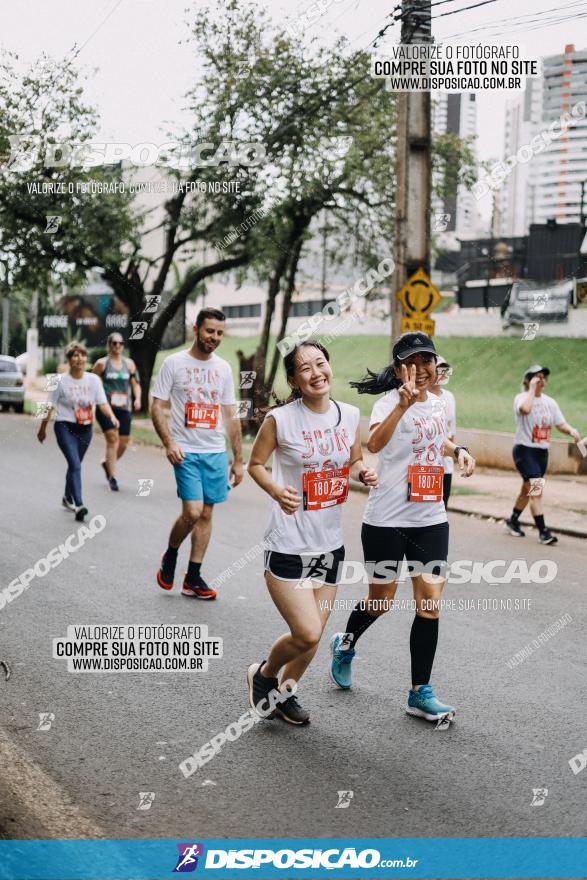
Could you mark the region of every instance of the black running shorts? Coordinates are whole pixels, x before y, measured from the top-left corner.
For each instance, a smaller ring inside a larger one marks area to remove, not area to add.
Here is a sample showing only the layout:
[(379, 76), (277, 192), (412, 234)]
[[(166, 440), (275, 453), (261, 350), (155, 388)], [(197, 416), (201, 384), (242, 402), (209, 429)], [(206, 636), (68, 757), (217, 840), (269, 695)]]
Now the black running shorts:
[[(132, 416), (129, 410), (117, 407), (112, 407), (113, 412), (120, 424), (118, 431), (120, 436), (129, 436), (131, 431), (131, 424)], [(114, 423), (96, 407), (96, 420), (104, 432), (115, 428)]]
[(336, 550), (319, 554), (287, 554), (269, 550), (265, 552), (265, 569), (278, 579), (290, 581), (311, 580), (330, 585), (336, 585), (342, 574), (342, 566), (345, 556), (345, 548), (342, 546)]
[(537, 478), (542, 478), (546, 471), (548, 463), (548, 449), (535, 448), (518, 444), (513, 447), (512, 453), (515, 465), (524, 481)]
[[(427, 572), (437, 575), (444, 575), (448, 553), (449, 529), (448, 521), (430, 526), (418, 527), (380, 527), (363, 523), (361, 535), (366, 569), (371, 582), (389, 582), (397, 579), (393, 574), (399, 572), (403, 559), (417, 564), (414, 568), (417, 574), (418, 567), (428, 566)], [(433, 567), (430, 563), (439, 563)]]

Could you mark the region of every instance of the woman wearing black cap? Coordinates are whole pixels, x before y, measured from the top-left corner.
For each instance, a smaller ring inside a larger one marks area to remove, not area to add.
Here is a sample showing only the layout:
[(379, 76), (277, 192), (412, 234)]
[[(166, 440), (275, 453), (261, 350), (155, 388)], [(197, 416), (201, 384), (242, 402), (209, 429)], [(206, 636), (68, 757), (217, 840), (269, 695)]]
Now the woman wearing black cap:
[(379, 374), (369, 372), (368, 379), (351, 384), (361, 393), (387, 394), (375, 404), (370, 421), (368, 451), (379, 453), (378, 466), (379, 488), (371, 489), (363, 518), (362, 539), (365, 562), (370, 581), (368, 598), (357, 605), (350, 615), (345, 633), (336, 633), (331, 640), (331, 677), (340, 688), (351, 687), (351, 663), (358, 639), (372, 623), (391, 606), (397, 587), (397, 573), (405, 556), (411, 566), (416, 612), (410, 635), (412, 683), (408, 698), (407, 712), (431, 720), (455, 710), (437, 699), (429, 682), (438, 638), (439, 602), (445, 582), (444, 572), (448, 549), (448, 521), (443, 499), (443, 454), (453, 454), (464, 476), (471, 476), (475, 463), (465, 447), (458, 447), (448, 440), (444, 409), (428, 389), (436, 383), (436, 352), (432, 340), (424, 333), (405, 333), (394, 343), (393, 363)]
[(520, 527), (519, 519), (528, 502), (539, 533), (539, 542), (543, 544), (557, 544), (557, 539), (545, 525), (543, 513), (542, 498), (544, 482), (543, 478), (547, 468), (550, 434), (553, 424), (561, 433), (571, 436), (578, 443), (580, 439), (580, 433), (567, 423), (556, 401), (551, 397), (543, 393), (550, 370), (539, 365), (533, 365), (526, 371), (523, 381), (523, 391), (516, 396), (514, 402), (514, 411), (516, 422), (516, 433), (512, 452), (515, 465), (523, 480), (522, 488), (516, 500), (511, 516), (506, 522), (506, 529), (515, 537), (524, 537), (525, 533)]

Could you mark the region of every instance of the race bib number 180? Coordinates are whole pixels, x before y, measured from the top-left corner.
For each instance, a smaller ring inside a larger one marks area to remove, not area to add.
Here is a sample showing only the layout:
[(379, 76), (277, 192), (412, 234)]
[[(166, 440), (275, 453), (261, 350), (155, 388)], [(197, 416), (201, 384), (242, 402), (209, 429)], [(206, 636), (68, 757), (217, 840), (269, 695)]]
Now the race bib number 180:
[(216, 404), (212, 404), (185, 402), (185, 427), (190, 428), (196, 428), (213, 429), (217, 427), (219, 406)]
[(349, 485), (349, 467), (339, 469), (320, 471), (309, 471), (304, 473), (302, 478), (303, 498), (303, 510), (317, 510), (343, 503), (347, 500)]
[(414, 502), (435, 502), (442, 501), (443, 497), (443, 480), (444, 468), (441, 466), (417, 465), (408, 465), (408, 500)]

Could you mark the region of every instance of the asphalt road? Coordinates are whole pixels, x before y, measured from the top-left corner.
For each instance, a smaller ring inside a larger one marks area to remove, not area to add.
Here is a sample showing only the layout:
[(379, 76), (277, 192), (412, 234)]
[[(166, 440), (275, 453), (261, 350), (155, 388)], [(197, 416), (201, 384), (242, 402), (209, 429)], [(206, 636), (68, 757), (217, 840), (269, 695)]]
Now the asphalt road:
[[(409, 633), (413, 611), (396, 611), (380, 620), (361, 640), (351, 692), (335, 690), (327, 677), (328, 637), (299, 688), (301, 701), (312, 711), (312, 725), (297, 730), (279, 721), (257, 725), (186, 780), (177, 765), (247, 710), (245, 671), (250, 662), (261, 659), (284, 627), (265, 591), (260, 553), (222, 586), (217, 603), (203, 603), (160, 591), (153, 577), (178, 505), (170, 467), (159, 449), (131, 445), (120, 470), (121, 493), (109, 493), (99, 463), (104, 445), (98, 431), (84, 464), (85, 499), (91, 515), (104, 515), (105, 529), (0, 611), (0, 659), (9, 662), (13, 673), (7, 682), (0, 668), (0, 837), (210, 837), (331, 836), (568, 836), (584, 834), (587, 772), (574, 775), (567, 761), (587, 747), (584, 702), (585, 662), (585, 541), (562, 537), (557, 547), (540, 547), (533, 535), (519, 541), (504, 534), (502, 525), (451, 515), (451, 559), (554, 559), (559, 573), (552, 584), (448, 585), (445, 599), (529, 599), (529, 608), (518, 610), (448, 610), (443, 616), (433, 681), (440, 696), (458, 707), (457, 722), (446, 732), (404, 714), (409, 672)], [(2, 587), (78, 529), (71, 515), (60, 507), (65, 466), (51, 430), (43, 448), (36, 442), (34, 419), (3, 413), (0, 417)], [(223, 638), (223, 658), (211, 661), (207, 672), (68, 673), (64, 662), (52, 658), (52, 638), (64, 636), (68, 625), (170, 624), (207, 623), (210, 635)], [(248, 477), (215, 512), (214, 534), (202, 574), (211, 579), (262, 540), (268, 501)], [(361, 560), (359, 533), (365, 495), (353, 492), (345, 508), (347, 558)], [(505, 662), (567, 612), (573, 621), (512, 669)], [(325, 635), (344, 628), (348, 611), (334, 610)], [(360, 585), (339, 588), (340, 599), (359, 598), (365, 591)], [(137, 498), (138, 479), (155, 480), (150, 496)], [(139, 791), (156, 793), (150, 809), (138, 811)], [(534, 787), (549, 790), (543, 806), (531, 806)], [(339, 790), (354, 792), (348, 808), (336, 808)], [(40, 712), (55, 715), (49, 730), (38, 730)], [(404, 583), (397, 598), (410, 598), (409, 583)], [(187, 547), (180, 554), (180, 573), (187, 558)]]

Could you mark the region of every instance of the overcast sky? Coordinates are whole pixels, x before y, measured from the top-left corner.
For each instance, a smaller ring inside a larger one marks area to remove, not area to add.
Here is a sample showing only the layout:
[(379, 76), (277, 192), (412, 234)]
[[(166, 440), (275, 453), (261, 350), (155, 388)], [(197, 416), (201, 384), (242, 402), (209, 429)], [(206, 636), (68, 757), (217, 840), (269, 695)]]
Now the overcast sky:
[[(35, 59), (43, 50), (58, 58), (70, 50), (74, 43), (82, 47), (77, 60), (88, 69), (99, 68), (90, 81), (88, 95), (101, 111), (103, 138), (130, 143), (161, 142), (161, 129), (165, 130), (167, 122), (188, 122), (182, 111), (182, 96), (194, 80), (196, 60), (191, 46), (179, 43), (187, 35), (185, 9), (190, 0), (21, 0), (0, 5), (0, 46), (17, 52), (25, 62)], [(587, 11), (587, 3), (580, 0), (562, 0), (554, 12), (543, 15), (536, 14), (553, 8), (553, 0), (492, 0), (479, 8), (455, 12), (481, 0), (447, 0), (433, 9), (433, 14), (452, 12), (433, 21), (435, 41), (505, 43), (519, 43), (535, 56), (558, 54), (572, 41), (578, 49), (587, 47), (587, 18), (575, 17)], [(386, 21), (386, 17), (397, 4), (392, 0), (334, 0), (319, 21), (304, 30), (327, 42), (339, 35), (345, 35), (355, 47), (366, 47)], [(502, 156), (505, 102), (513, 93), (496, 92), (478, 94), (478, 153), (482, 159)], [(277, 21), (293, 20), (311, 4), (292, 0), (266, 0), (265, 5)], [(531, 30), (524, 21), (516, 22), (516, 31), (497, 22), (530, 15), (538, 22), (547, 22), (552, 16), (568, 18), (565, 22)], [(388, 37), (393, 43), (399, 39), (399, 25), (395, 25)]]

